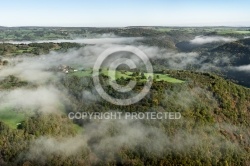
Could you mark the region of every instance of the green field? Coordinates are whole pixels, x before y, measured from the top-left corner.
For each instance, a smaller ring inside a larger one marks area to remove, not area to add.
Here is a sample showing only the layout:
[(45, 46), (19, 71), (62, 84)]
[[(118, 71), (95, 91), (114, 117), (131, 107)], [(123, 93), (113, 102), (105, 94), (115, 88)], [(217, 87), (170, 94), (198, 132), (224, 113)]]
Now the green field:
[[(157, 81), (164, 81), (172, 83), (183, 83), (184, 81), (176, 79), (171, 77), (167, 74), (154, 73), (154, 80)], [(111, 74), (114, 75), (115, 75), (115, 77), (111, 77), (111, 80), (114, 80), (119, 79), (123, 77), (125, 79), (129, 78), (133, 78), (135, 76), (132, 76), (133, 72), (121, 70), (122, 71), (111, 71)], [(93, 70), (89, 69), (88, 70), (72, 72), (71, 74), (76, 76), (81, 77), (91, 76), (92, 75), (92, 71)], [(105, 75), (108, 76), (108, 72), (110, 72), (106, 69), (102, 69), (100, 73)], [(148, 78), (151, 74), (149, 73), (144, 73), (145, 77)], [(146, 79), (141, 79), (141, 81), (146, 81)]]
[(91, 74), (92, 71), (90, 70), (87, 70), (83, 71), (77, 71), (70, 74), (80, 77), (82, 77), (91, 76), (92, 72)]
[(220, 29), (222, 30), (218, 30), (217, 33), (222, 35), (229, 34), (250, 34), (250, 31), (246, 30), (241, 30), (227, 29)]
[[(166, 74), (154, 74), (154, 77), (156, 81), (164, 81), (174, 83), (183, 83), (184, 81), (171, 77), (170, 76)], [(157, 79), (157, 75), (160, 77), (158, 78)]]
[[(17, 129), (19, 123), (20, 123), (26, 119), (27, 118), (28, 118), (33, 115), (33, 112), (21, 112), (15, 111), (12, 109), (4, 109), (0, 110), (0, 121), (4, 123), (9, 126), (9, 127), (13, 129)], [(78, 126), (80, 125), (74, 124), (73, 125), (74, 127), (77, 132), (81, 132), (83, 131), (82, 127)], [(66, 112), (65, 115), (67, 115)]]
[(250, 31), (236, 31), (237, 33), (244, 34), (250, 34)]
[(158, 28), (155, 30), (162, 32), (168, 32), (175, 29), (167, 27), (161, 27), (163, 28)]
[(0, 120), (2, 121), (9, 126), (14, 129), (17, 128), (17, 124), (23, 121), (24, 119), (25, 121), (26, 116), (24, 112), (18, 112), (11, 109), (3, 109), (5, 110), (0, 110)]

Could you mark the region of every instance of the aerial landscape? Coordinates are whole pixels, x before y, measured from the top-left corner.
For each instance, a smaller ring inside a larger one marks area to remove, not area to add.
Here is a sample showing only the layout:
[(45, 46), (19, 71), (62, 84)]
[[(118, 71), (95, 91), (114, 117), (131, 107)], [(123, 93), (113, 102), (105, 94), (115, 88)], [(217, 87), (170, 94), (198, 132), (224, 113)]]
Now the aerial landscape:
[(165, 1), (161, 0), (155, 1), (110, 0), (78, 1), (13, 1), (1, 3), (0, 14), (4, 17), (0, 17), (0, 166), (97, 166), (101, 165), (152, 166), (197, 166), (215, 166), (250, 166), (250, 13), (249, 9), (250, 1), (237, 2), (233, 0), (211, 1)]

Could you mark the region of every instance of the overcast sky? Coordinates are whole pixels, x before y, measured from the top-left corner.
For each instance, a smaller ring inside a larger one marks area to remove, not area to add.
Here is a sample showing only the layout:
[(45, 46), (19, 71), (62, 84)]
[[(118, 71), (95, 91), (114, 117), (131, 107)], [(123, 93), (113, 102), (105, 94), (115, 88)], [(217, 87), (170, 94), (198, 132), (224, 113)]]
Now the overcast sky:
[(223, 25), (228, 26), (250, 26), (250, 0), (169, 0), (91, 0), (87, 1), (83, 0), (4, 0), (0, 2), (0, 26), (89, 26), (106, 27), (139, 26), (219, 26)]

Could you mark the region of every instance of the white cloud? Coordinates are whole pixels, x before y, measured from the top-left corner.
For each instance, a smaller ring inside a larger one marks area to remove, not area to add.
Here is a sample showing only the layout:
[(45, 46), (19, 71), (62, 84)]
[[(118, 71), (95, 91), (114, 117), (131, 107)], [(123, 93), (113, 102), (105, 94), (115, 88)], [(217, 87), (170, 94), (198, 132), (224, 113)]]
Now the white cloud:
[(237, 70), (241, 71), (245, 71), (250, 72), (250, 64), (248, 65), (244, 65), (236, 67)]
[(238, 39), (229, 37), (215, 36), (196, 36), (195, 39), (190, 40), (190, 41), (192, 44), (196, 44), (200, 45), (209, 43), (220, 42), (230, 42), (235, 41)]
[(9, 107), (14, 108), (34, 109), (34, 108), (38, 109), (43, 112), (54, 112), (60, 109), (60, 103), (64, 100), (62, 100), (64, 95), (58, 90), (51, 86), (46, 86), (48, 87), (40, 87), (36, 89), (27, 89), (23, 88), (19, 89), (15, 89), (10, 91), (1, 91), (0, 94), (0, 102), (1, 108)]
[(18, 44), (22, 44), (39, 43), (49, 43), (47, 42), (60, 43), (67, 42), (71, 43), (88, 44), (126, 44), (131, 43), (137, 40), (141, 40), (143, 38), (139, 37), (112, 37), (106, 36), (104, 35), (103, 37), (99, 38), (87, 38), (79, 39), (81, 38), (75, 39), (64, 39), (50, 40), (46, 40), (32, 41), (6, 41), (5, 43)]

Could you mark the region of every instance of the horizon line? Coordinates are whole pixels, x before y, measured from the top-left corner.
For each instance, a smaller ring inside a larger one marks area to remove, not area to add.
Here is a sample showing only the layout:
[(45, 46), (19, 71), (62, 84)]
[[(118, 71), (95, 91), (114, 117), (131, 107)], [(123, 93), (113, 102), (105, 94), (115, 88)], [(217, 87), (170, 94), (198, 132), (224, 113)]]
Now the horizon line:
[(250, 28), (250, 25), (245, 26), (239, 25), (239, 26), (221, 25), (202, 25), (204, 26), (198, 25), (182, 25), (184, 26), (178, 25), (145, 25), (138, 25), (120, 26), (52, 26), (54, 25), (48, 26), (30, 25), (12, 26), (8, 26), (0, 25), (0, 28), (17, 28), (34, 27), (38, 27), (47, 28), (51, 27), (58, 28), (121, 28), (138, 27), (174, 27), (179, 28), (183, 27), (190, 28), (196, 28), (213, 27), (221, 27), (238, 28)]

